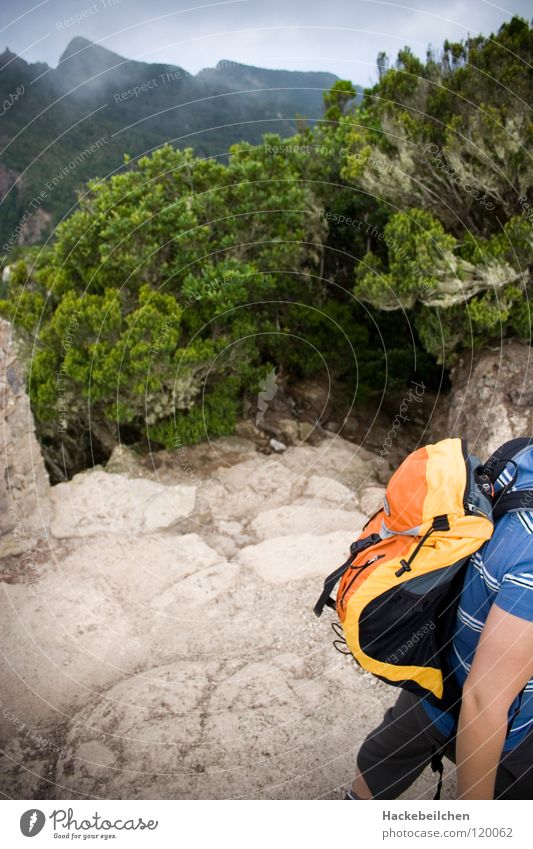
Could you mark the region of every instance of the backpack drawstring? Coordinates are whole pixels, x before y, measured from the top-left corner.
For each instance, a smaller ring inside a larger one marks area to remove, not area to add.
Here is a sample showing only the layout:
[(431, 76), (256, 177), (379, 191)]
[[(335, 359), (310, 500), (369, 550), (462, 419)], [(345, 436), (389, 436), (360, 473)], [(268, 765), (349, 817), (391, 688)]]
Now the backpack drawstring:
[[(344, 655), (352, 655), (351, 651), (348, 649), (346, 641), (342, 627), (339, 622), (331, 622), (331, 627), (337, 638), (333, 641), (333, 645), (336, 650), (340, 653)], [(345, 649), (340, 646), (345, 646), (347, 650), (343, 650)]]
[(403, 560), (405, 559), (400, 560), (401, 565), (401, 569), (395, 572), (396, 577), (401, 577), (405, 571), (411, 571), (411, 564), (422, 547), (432, 533), (436, 531), (445, 531), (450, 530), (450, 527), (448, 519), (446, 515), (440, 515), (435, 517), (431, 526), (425, 534), (421, 538), (407, 561)]

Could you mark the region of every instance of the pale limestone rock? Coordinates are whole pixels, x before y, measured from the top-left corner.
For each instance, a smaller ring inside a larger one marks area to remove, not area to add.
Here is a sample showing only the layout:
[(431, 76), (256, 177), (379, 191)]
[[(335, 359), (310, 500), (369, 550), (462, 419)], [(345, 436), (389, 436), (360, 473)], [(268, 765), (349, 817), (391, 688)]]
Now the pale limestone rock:
[[(201, 739), (203, 719), (202, 700), (206, 697), (210, 677), (217, 668), (215, 664), (181, 661), (168, 666), (150, 669), (138, 675), (124, 679), (106, 691), (97, 702), (90, 704), (76, 716), (66, 739), (66, 747), (72, 757), (58, 761), (56, 775), (58, 798), (70, 798), (77, 793), (93, 795), (96, 780), (105, 781), (106, 798), (185, 798), (187, 784), (191, 784), (187, 752), (191, 752)], [(102, 768), (101, 755), (112, 765), (127, 764), (126, 769)]]
[[(49, 764), (51, 760), (55, 761), (57, 754), (51, 741), (47, 746), (48, 741), (45, 734), (38, 734), (33, 738), (31, 729), (23, 728), (21, 735), (21, 740), (16, 739), (15, 735), (20, 732), (20, 723), (14, 723), (2, 736), (6, 742), (2, 743), (3, 752), (0, 756), (0, 774), (2, 778), (2, 785), (9, 789), (9, 799), (35, 799), (42, 788), (42, 777), (49, 773)], [(44, 745), (39, 742), (44, 740)]]
[(383, 499), (385, 495), (385, 487), (375, 486), (371, 486), (363, 489), (358, 495), (359, 506), (363, 514), (369, 519), (379, 508), (380, 510), (383, 506)]
[(239, 536), (242, 531), (242, 526), (240, 522), (234, 521), (220, 521), (218, 526), (221, 533), (232, 537)]
[(0, 558), (10, 555), (19, 554), (31, 560), (31, 550), (39, 539), (45, 538), (50, 516), (50, 506), (48, 500), (50, 485), (39, 445), (34, 434), (34, 422), (25, 388), (25, 380), (13, 348), (10, 324), (0, 318), (0, 427), (2, 444), (0, 455)]
[(220, 561), (220, 555), (195, 533), (181, 535), (151, 534), (126, 538), (110, 536), (89, 541), (79, 549), (69, 554), (61, 564), (62, 573), (72, 581), (87, 582), (102, 582), (110, 596), (120, 599), (128, 608), (141, 608), (149, 611), (150, 600), (168, 592), (172, 586)]
[(150, 610), (156, 615), (164, 615), (179, 618), (183, 607), (197, 606), (199, 608), (209, 605), (216, 598), (229, 592), (235, 584), (239, 574), (239, 566), (234, 563), (223, 561), (196, 570), (161, 594), (150, 606)]
[(96, 779), (105, 779), (110, 767), (117, 766), (115, 756), (111, 749), (96, 740), (84, 743), (82, 743), (77, 750), (77, 758), (84, 764), (84, 768), (90, 776)]
[(223, 559), (231, 560), (238, 550), (237, 540), (220, 534), (214, 534), (209, 537), (209, 542), (212, 547), (223, 556)]
[[(70, 757), (58, 762), (56, 777), (58, 798), (70, 798), (77, 793), (92, 795), (97, 780), (105, 780), (106, 794), (111, 798), (139, 798), (186, 799), (251, 797), (308, 798), (319, 795), (321, 747), (326, 720), (324, 704), (331, 701), (331, 691), (340, 706), (340, 690), (323, 677), (308, 681), (301, 657), (291, 654), (248, 663), (210, 661), (187, 661), (156, 667), (124, 680), (105, 693), (100, 703), (77, 714), (65, 741)], [(280, 786), (280, 775), (290, 775), (296, 752), (299, 765), (287, 787), (286, 779)], [(102, 770), (102, 760), (108, 761), (115, 769)], [(308, 775), (305, 782), (295, 778), (303, 771)], [(377, 707), (380, 703), (369, 695), (369, 704)], [(116, 768), (127, 763), (127, 769)]]
[[(342, 798), (342, 788), (352, 777), (355, 750), (394, 699), (397, 693), (357, 671), (331, 648), (330, 611), (319, 620), (311, 613), (326, 575), (345, 560), (363, 516), (354, 508), (375, 484), (375, 457), (336, 437), (315, 447), (306, 444), (269, 457), (237, 447), (247, 459), (239, 461), (233, 443), (220, 452), (233, 466), (211, 469), (196, 478), (197, 487), (175, 486), (180, 470), (166, 469), (166, 485), (97, 471), (53, 488), (55, 520), (71, 539), (57, 544), (58, 558), (43, 564), (41, 577), (35, 584), (4, 585), (0, 600), (0, 637), (4, 652), (0, 667), (3, 706), (50, 741), (57, 734), (65, 751), (58, 757), (48, 749), (10, 748), (21, 767), (6, 770), (0, 788), (14, 797), (33, 798), (45, 788), (55, 798), (265, 798)], [(1, 738), (22, 738), (21, 727), (0, 712)], [(248, 523), (266, 536), (282, 523), (283, 533), (251, 546)], [(433, 780), (430, 772), (419, 779), (415, 794), (430, 797)], [(33, 770), (34, 778), (24, 780), (25, 770)], [(229, 563), (225, 558), (246, 545)], [(56, 782), (52, 789), (39, 776)]]
[(322, 442), (317, 446), (312, 446), (307, 443), (290, 450), (278, 461), (283, 463), (286, 468), (298, 475), (298, 480), (305, 482), (310, 476), (315, 475), (332, 477), (342, 483), (350, 489), (356, 491), (360, 488), (374, 483), (377, 467), (375, 455), (345, 440), (340, 435)]
[[(282, 536), (268, 539), (256, 545), (246, 547), (239, 552), (238, 559), (243, 565), (253, 568), (263, 580), (276, 584), (302, 580), (309, 577), (324, 577), (347, 558), (353, 537), (350, 531), (339, 531), (318, 536), (312, 533), (290, 536)], [(317, 588), (321, 584), (317, 580)]]
[(530, 436), (533, 432), (533, 360), (531, 347), (527, 344), (513, 340), (506, 341), (498, 348), (475, 351), (473, 355), (464, 354), (452, 371), (452, 389), (450, 395), (442, 396), (438, 403), (432, 425), (433, 440), (449, 437), (465, 437), (468, 443), (469, 450), (484, 461), (500, 445), (509, 440), (518, 437)]
[[(65, 739), (66, 757), (57, 761), (55, 799), (102, 797), (120, 799), (233, 799), (237, 798), (292, 799), (340, 798), (339, 786), (347, 784), (353, 773), (353, 754), (392, 700), (390, 689), (380, 684), (368, 689), (366, 676), (356, 673), (347, 662), (335, 655), (329, 664), (318, 657), (313, 662), (295, 650), (247, 661), (204, 658), (196, 660), (184, 659), (151, 668), (122, 680), (73, 716)], [(418, 795), (431, 798), (433, 780), (429, 772), (418, 782)], [(353, 709), (346, 717), (347, 704)]]
[(105, 469), (106, 473), (121, 474), (134, 478), (148, 476), (148, 471), (141, 458), (134, 450), (123, 444), (119, 444), (113, 450), (109, 459), (105, 465)]
[(138, 534), (168, 527), (191, 514), (194, 508), (197, 487), (181, 485), (165, 486), (154, 481), (139, 479), (128, 479), (120, 475), (110, 475), (105, 472), (93, 472), (76, 475), (70, 482), (56, 485), (51, 491), (53, 510), (51, 532), (56, 538), (83, 537), (109, 533), (120, 534)]
[[(3, 705), (13, 707), (24, 722), (48, 720), (73, 707), (82, 705), (112, 683), (141, 665), (149, 664), (152, 653), (150, 642), (145, 636), (161, 607), (161, 599), (177, 597), (189, 604), (198, 603), (202, 593), (212, 598), (227, 586), (211, 568), (221, 558), (195, 534), (183, 536), (150, 535), (127, 538), (111, 537), (95, 540), (71, 553), (38, 582), (30, 585), (5, 585), (0, 601), (0, 639), (3, 645), (2, 678), (6, 685), (2, 692)], [(182, 584), (183, 592), (172, 595), (173, 587)]]
[(258, 454), (254, 458), (229, 468), (217, 471), (208, 482), (203, 485), (201, 491), (209, 505), (212, 514), (216, 521), (233, 521), (237, 518), (241, 521), (248, 516), (253, 515), (262, 507), (272, 507), (292, 501), (300, 495), (306, 479), (296, 471), (287, 467), (285, 460), (290, 451), (280, 456), (272, 455), (268, 457)]
[(343, 484), (336, 480), (327, 476), (315, 475), (311, 475), (308, 480), (305, 489), (304, 494), (310, 498), (318, 498), (333, 502), (347, 507), (355, 503), (355, 493)]
[(139, 662), (146, 662), (146, 647), (137, 639), (135, 622), (99, 576), (91, 581), (78, 581), (59, 572), (52, 573), (30, 588), (24, 585), (4, 586), (0, 632), (4, 653), (0, 661), (4, 704), (15, 710), (21, 720), (32, 725), (55, 718), (57, 722), (64, 711), (73, 706), (79, 707), (116, 679), (133, 670)]
[(161, 487), (161, 491), (148, 501), (144, 510), (144, 527), (150, 531), (167, 528), (180, 519), (191, 514), (194, 507), (196, 491), (194, 487), (185, 487), (179, 485), (175, 487)]
[(256, 447), (253, 441), (246, 437), (238, 435), (220, 437), (215, 440), (211, 440), (210, 445), (212, 450), (215, 454), (222, 453), (256, 454)]
[(318, 507), (311, 502), (292, 506), (288, 505), (261, 512), (250, 524), (250, 528), (260, 540), (267, 540), (274, 537), (307, 533), (324, 534), (336, 531), (346, 531), (353, 534), (358, 533), (365, 521), (364, 517), (356, 511)]

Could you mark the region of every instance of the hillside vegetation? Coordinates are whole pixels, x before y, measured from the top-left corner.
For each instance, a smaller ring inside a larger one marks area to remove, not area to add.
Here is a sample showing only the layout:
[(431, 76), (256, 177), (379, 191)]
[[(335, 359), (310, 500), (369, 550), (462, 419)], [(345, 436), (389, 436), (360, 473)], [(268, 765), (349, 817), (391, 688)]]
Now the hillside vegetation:
[(261, 69), (225, 60), (194, 75), (177, 66), (128, 60), (83, 38), (77, 37), (71, 40), (55, 69), (41, 63), (29, 64), (6, 49), (0, 58), (0, 103), (8, 105), (0, 125), (0, 193), (5, 195), (0, 206), (0, 245), (7, 244), (26, 211), (35, 215), (22, 234), (24, 245), (44, 240), (51, 226), (71, 211), (76, 202), (76, 193), (89, 178), (108, 176), (122, 167), (124, 153), (133, 158), (169, 142), (178, 148), (193, 147), (198, 156), (215, 156), (224, 158), (230, 145), (242, 140), (258, 144), (263, 132), (276, 131), (285, 136), (295, 132), (297, 114), (316, 121), (322, 116), (322, 91), (332, 86), (337, 78), (329, 73)]
[(167, 146), (127, 164), (123, 172), (103, 181), (93, 179), (77, 210), (58, 229), (54, 245), (33, 264), (21, 263), (14, 270), (2, 312), (14, 322), (25, 350), (31, 399), (42, 439), (76, 446), (84, 434), (109, 451), (120, 437), (131, 443), (147, 439), (168, 448), (233, 431), (245, 397), (257, 392), (272, 367), (283, 381), (322, 376), (360, 393), (400, 387), (415, 376), (438, 383), (460, 349), (500, 341), (502, 334), (530, 339), (529, 304), (532, 234), (531, 96), (532, 33), (527, 23), (515, 18), (490, 39), (480, 36), (429, 53), (424, 64), (405, 48), (391, 68), (383, 55), (379, 57), (379, 80), (358, 105), (352, 84), (339, 80), (326, 95), (324, 121), (287, 139), (268, 133), (258, 146), (244, 142), (231, 147), (227, 165)]

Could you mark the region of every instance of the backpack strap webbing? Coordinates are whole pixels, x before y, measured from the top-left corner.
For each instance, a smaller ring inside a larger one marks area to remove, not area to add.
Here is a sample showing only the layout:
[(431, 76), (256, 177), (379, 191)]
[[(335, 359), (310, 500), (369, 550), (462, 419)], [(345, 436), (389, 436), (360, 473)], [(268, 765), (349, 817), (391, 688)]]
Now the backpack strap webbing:
[(336, 584), (352, 563), (356, 556), (363, 550), (380, 541), (381, 537), (377, 534), (372, 534), (364, 538), (353, 542), (350, 547), (350, 555), (348, 559), (325, 579), (323, 590), (314, 608), (314, 612), (317, 617), (320, 617), (325, 606), (336, 609), (336, 603), (331, 594)]
[(492, 512), (494, 521), (496, 521), (505, 514), (511, 511), (515, 511), (528, 510), (533, 511), (533, 489), (525, 489), (523, 490), (514, 490), (503, 495), (496, 503)]
[(443, 781), (443, 773), (444, 769), (443, 764), (443, 749), (437, 749), (436, 746), (432, 748), (430, 766), (431, 764), (431, 769), (439, 775), (438, 781), (435, 794), (432, 800), (440, 800)]
[(496, 481), (507, 464), (511, 460), (520, 452), (527, 447), (533, 447), (533, 438), (527, 438), (523, 437), (510, 440), (500, 446), (484, 464), (484, 469), (489, 475), (493, 484)]
[(343, 565), (339, 567), (326, 578), (324, 582), (324, 588), (314, 608), (314, 612), (317, 617), (320, 617), (325, 606), (335, 609), (336, 605), (335, 600), (330, 596), (335, 586), (354, 559), (351, 553), (349, 557)]

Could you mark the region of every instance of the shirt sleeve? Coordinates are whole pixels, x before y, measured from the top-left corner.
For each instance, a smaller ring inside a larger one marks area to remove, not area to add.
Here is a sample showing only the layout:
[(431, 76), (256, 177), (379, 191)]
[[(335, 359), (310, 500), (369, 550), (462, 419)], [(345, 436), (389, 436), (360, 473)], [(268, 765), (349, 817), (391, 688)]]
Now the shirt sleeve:
[(533, 620), (533, 564), (528, 570), (522, 566), (505, 574), (495, 599), (495, 603), (499, 608), (520, 618), (532, 622)]

